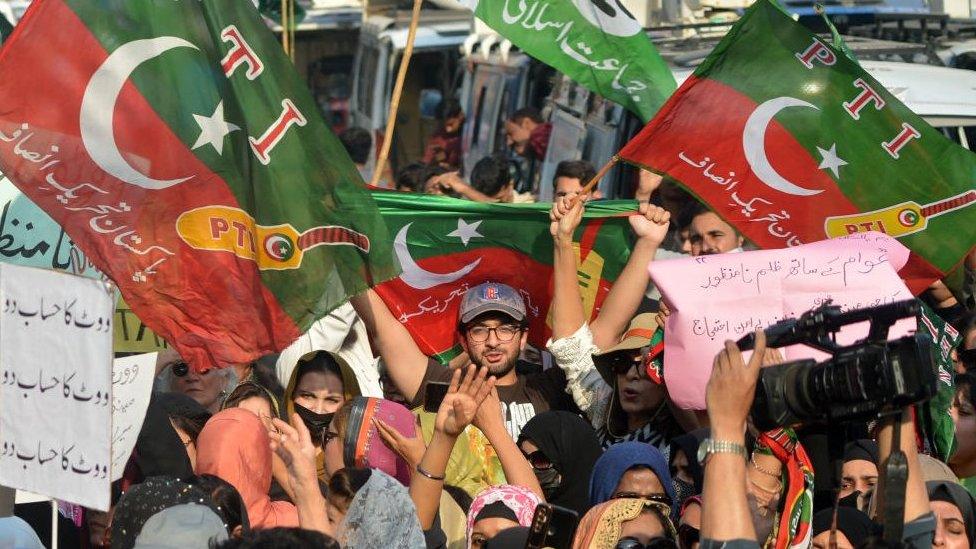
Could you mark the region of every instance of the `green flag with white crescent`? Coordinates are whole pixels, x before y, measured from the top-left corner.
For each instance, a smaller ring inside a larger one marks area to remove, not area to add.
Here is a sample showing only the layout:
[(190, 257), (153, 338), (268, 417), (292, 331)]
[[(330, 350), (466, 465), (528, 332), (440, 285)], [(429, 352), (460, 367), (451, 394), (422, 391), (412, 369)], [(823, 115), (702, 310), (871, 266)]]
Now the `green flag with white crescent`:
[(674, 77), (637, 20), (616, 0), (464, 0), (464, 4), (483, 22), (531, 56), (557, 69), (591, 90), (621, 105), (647, 122), (677, 87)]

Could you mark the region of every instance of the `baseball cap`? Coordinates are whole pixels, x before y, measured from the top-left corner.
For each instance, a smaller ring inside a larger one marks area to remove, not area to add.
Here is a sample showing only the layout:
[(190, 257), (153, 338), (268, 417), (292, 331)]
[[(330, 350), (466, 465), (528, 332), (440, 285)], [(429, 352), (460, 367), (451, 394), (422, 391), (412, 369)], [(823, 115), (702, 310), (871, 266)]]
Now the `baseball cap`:
[(462, 324), (468, 323), (476, 317), (487, 312), (501, 312), (520, 322), (524, 320), (526, 316), (525, 304), (520, 294), (513, 288), (507, 285), (493, 282), (486, 282), (468, 290), (463, 296), (459, 311), (459, 319)]

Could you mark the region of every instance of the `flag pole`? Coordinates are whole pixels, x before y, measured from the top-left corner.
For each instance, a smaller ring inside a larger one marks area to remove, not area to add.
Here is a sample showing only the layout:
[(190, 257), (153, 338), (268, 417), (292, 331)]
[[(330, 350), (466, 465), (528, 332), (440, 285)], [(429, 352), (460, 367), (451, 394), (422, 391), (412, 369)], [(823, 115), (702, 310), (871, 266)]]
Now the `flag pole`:
[(597, 173), (581, 190), (577, 196), (582, 196), (588, 194), (607, 173), (620, 159), (619, 155), (614, 154), (609, 161), (603, 165)]
[(370, 184), (373, 186), (377, 186), (386, 164), (392, 142), (398, 108), (403, 86), (412, 52), (422, 4), (422, 0), (414, 0), (411, 20), (407, 40), (392, 95), (382, 147), (376, 161)]

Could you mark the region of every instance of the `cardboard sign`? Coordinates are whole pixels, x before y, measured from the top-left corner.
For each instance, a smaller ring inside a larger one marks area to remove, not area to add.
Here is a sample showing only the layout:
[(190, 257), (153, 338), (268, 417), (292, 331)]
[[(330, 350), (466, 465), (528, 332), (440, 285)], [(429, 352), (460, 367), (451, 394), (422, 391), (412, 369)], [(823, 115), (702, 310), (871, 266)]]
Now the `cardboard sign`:
[[(867, 308), (913, 298), (896, 272), (907, 262), (909, 250), (888, 235), (871, 232), (784, 249), (701, 256), (692, 258), (652, 262), (649, 268), (652, 278), (672, 312), (665, 327), (665, 379), (671, 398), (681, 407), (687, 409), (705, 409), (705, 389), (715, 355), (721, 350), (726, 340), (733, 340), (787, 318), (794, 318), (830, 300), (844, 310)], [(806, 358), (826, 359), (827, 354), (799, 345), (781, 349), (787, 360)], [(847, 344), (867, 335), (867, 322), (846, 327), (838, 336), (838, 343)], [(908, 333), (914, 329), (915, 319), (905, 319), (896, 324), (889, 334), (890, 339)]]
[(104, 282), (67, 274), (0, 263), (0, 484), (60, 499), (101, 510), (109, 509), (112, 420), (112, 326), (114, 288)]

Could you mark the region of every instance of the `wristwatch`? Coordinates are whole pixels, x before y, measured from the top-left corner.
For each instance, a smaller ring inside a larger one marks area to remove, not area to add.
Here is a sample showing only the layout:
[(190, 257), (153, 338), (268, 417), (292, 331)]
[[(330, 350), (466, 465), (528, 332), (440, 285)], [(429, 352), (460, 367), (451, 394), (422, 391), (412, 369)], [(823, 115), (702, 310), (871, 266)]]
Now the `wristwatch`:
[(697, 456), (699, 463), (704, 464), (712, 453), (729, 453), (741, 455), (744, 459), (748, 459), (748, 455), (746, 447), (742, 444), (729, 441), (719, 440), (714, 440), (710, 438), (705, 438), (700, 445), (698, 449)]

